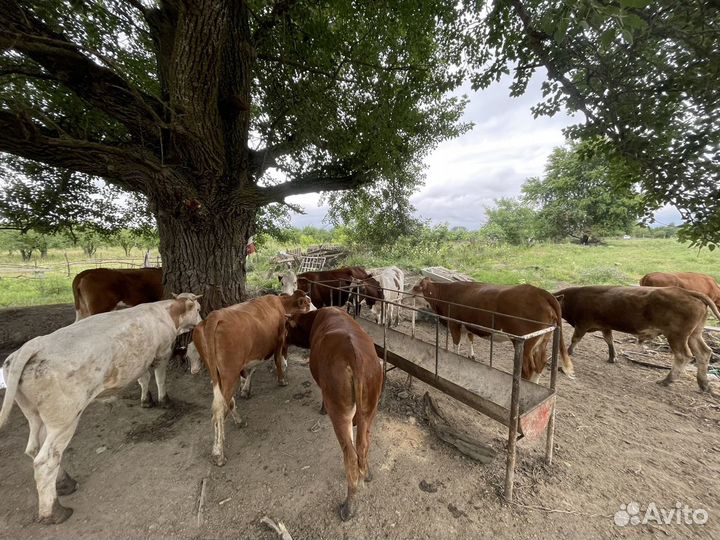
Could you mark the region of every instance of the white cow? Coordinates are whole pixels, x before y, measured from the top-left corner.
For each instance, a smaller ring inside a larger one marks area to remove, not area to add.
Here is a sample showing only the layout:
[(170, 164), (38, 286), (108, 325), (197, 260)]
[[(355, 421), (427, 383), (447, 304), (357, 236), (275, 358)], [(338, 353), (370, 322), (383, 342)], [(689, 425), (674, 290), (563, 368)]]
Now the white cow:
[(297, 288), (297, 277), (295, 273), (291, 270), (287, 270), (286, 272), (278, 277), (282, 287), (281, 290), (281, 294), (285, 294), (292, 295)]
[(44, 336), (35, 337), (5, 359), (3, 370), (7, 388), (0, 415), (0, 428), (7, 422), (12, 406), (16, 401), (29, 423), (30, 433), (25, 453), (32, 458), (39, 500), (39, 521), (47, 524), (64, 522), (72, 513), (72, 509), (61, 506), (57, 496), (74, 492), (78, 484), (61, 467), (62, 456), (76, 429), (82, 412), (93, 399), (102, 393), (116, 391), (140, 377), (149, 377), (148, 368), (167, 362), (172, 354), (176, 337), (188, 331), (201, 321), (199, 304), (195, 295), (184, 293), (174, 299), (143, 304), (123, 310), (98, 314)]
[[(372, 272), (372, 275), (378, 282), (383, 290), (384, 299), (388, 302), (401, 303), (404, 290), (404, 274), (402, 270), (395, 266), (378, 269)], [(399, 323), (400, 307), (391, 304), (387, 304), (386, 309), (386, 324), (390, 325), (394, 317), (394, 324), (396, 327)], [(377, 302), (371, 308), (371, 312), (375, 315), (377, 323), (380, 323), (382, 316), (382, 302)]]

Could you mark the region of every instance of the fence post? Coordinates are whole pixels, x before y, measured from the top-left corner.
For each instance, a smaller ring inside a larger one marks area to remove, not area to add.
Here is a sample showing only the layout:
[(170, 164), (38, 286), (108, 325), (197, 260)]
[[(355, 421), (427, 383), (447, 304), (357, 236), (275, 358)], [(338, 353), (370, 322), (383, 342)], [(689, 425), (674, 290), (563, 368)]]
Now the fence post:
[(67, 252), (65, 252), (64, 255), (66, 261), (67, 269), (67, 277), (70, 277), (71, 273), (70, 268), (70, 264), (69, 259), (67, 255)]
[(520, 382), (522, 367), (524, 347), (524, 340), (513, 341), (515, 348), (514, 354), (513, 375), (510, 414), (509, 439), (508, 439), (506, 472), (504, 497), (508, 502), (512, 502), (514, 482), (514, 472), (516, 460), (516, 448), (519, 418), (519, 406)]

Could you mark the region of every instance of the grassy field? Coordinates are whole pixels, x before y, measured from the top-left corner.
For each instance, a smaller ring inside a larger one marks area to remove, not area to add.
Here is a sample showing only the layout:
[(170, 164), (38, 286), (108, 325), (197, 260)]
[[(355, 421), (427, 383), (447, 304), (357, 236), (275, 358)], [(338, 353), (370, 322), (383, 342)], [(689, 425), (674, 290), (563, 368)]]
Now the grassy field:
[[(374, 267), (394, 264), (408, 270), (417, 270), (426, 266), (444, 266), (467, 274), (480, 281), (507, 284), (529, 283), (551, 290), (571, 284), (637, 284), (641, 276), (652, 271), (698, 271), (720, 278), (720, 253), (692, 249), (671, 239), (616, 239), (599, 246), (582, 246), (571, 244), (541, 244), (526, 248), (506, 246), (489, 246), (473, 240), (449, 242), (440, 245), (422, 244), (385, 251), (355, 251), (346, 263)], [(0, 255), (0, 307), (22, 306), (72, 302), (71, 281), (76, 273), (95, 264), (73, 264), (68, 278), (65, 254), (72, 263), (87, 260), (80, 250), (51, 250), (45, 259), (35, 259), (29, 263), (21, 263), (19, 255)], [(277, 288), (277, 279), (269, 260), (287, 246), (269, 240), (249, 262), (248, 285), (253, 288)], [(125, 255), (120, 248), (100, 248), (94, 259), (124, 259)], [(142, 253), (136, 250), (131, 255), (137, 264), (142, 261)]]

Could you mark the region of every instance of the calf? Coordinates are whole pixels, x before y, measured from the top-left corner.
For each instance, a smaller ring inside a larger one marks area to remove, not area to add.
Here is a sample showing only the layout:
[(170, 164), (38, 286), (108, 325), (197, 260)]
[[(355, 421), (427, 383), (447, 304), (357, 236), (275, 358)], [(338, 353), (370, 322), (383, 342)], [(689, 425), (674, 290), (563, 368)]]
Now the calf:
[(609, 349), (609, 362), (615, 362), (615, 353), (612, 330), (633, 334), (641, 339), (650, 339), (662, 334), (666, 337), (674, 357), (673, 365), (668, 376), (659, 382), (667, 386), (676, 380), (694, 354), (698, 364), (697, 381), (702, 391), (709, 391), (707, 372), (711, 350), (704, 341), (702, 335), (709, 307), (719, 319), (720, 314), (710, 298), (703, 294), (676, 287), (645, 287), (589, 286), (566, 288), (555, 293), (561, 304), (563, 317), (575, 328), (569, 351), (570, 355), (587, 331), (601, 331)]
[(30, 432), (25, 453), (32, 458), (39, 500), (39, 521), (47, 524), (64, 522), (72, 513), (72, 509), (61, 506), (57, 496), (74, 492), (78, 485), (61, 466), (63, 453), (74, 434), (83, 411), (94, 398), (107, 391), (119, 390), (148, 371), (152, 365), (169, 361), (176, 337), (200, 322), (200, 307), (196, 296), (185, 292), (174, 299), (145, 304), (124, 310), (100, 314), (60, 329), (51, 334), (37, 337), (29, 341), (5, 360), (3, 370), (7, 388), (0, 415), (0, 428), (7, 422), (12, 406), (16, 402), (29, 422)]
[(659, 287), (676, 286), (684, 289), (706, 294), (712, 300), (716, 307), (720, 310), (720, 286), (712, 276), (700, 273), (687, 272), (671, 273), (656, 272), (647, 274), (640, 280), (640, 286), (650, 286)]
[[(530, 285), (506, 286), (469, 282), (435, 283), (426, 277), (413, 287), (412, 294), (423, 298), (438, 315), (462, 321), (468, 325), (451, 320), (446, 321), (457, 352), (463, 325), (469, 334), (474, 334), (484, 338), (489, 338), (490, 334), (472, 325), (478, 325), (503, 331), (510, 334), (520, 336), (546, 328), (550, 325), (557, 325), (560, 333), (562, 369), (570, 378), (574, 377), (574, 368), (564, 346), (562, 331), (562, 317), (560, 307), (555, 297), (545, 290)], [(525, 341), (523, 352), (522, 377), (533, 382), (537, 382), (547, 362), (547, 346), (551, 338), (551, 332)]]
[[(296, 291), (290, 296), (267, 295), (211, 312), (205, 320), (196, 327), (193, 336), (193, 343), (207, 367), (212, 381), (213, 391), (212, 413), (215, 434), (212, 454), (214, 463), (220, 467), (227, 462), (224, 454), (225, 424), (226, 417), (229, 411), (236, 423), (241, 423), (235, 408), (234, 396), (243, 371), (251, 371), (263, 361), (274, 355), (278, 384), (282, 386), (287, 385), (285, 374), (286, 363), (283, 353), (285, 338), (285, 314), (302, 313), (314, 308), (310, 300), (303, 291)], [(249, 376), (242, 391), (249, 395)]]
[(127, 306), (133, 306), (144, 303), (158, 301), (163, 298), (163, 277), (162, 268), (118, 269), (98, 268), (83, 271), (76, 275), (72, 283), (72, 287), (76, 312), (76, 322), (92, 315), (113, 310), (121, 303)]
[[(368, 460), (371, 427), (376, 415), (383, 384), (384, 375), (381, 361), (376, 355), (374, 342), (348, 314), (337, 308), (324, 308), (310, 313), (292, 316), (288, 320), (288, 343), (310, 349), (310, 369), (313, 377), (322, 391), (323, 405), (332, 422), (335, 433), (342, 449), (348, 487), (346, 499), (340, 507), (340, 517), (344, 522), (355, 514), (355, 496), (360, 478), (370, 481), (371, 477)], [(353, 425), (357, 425), (357, 435), (354, 443), (353, 439)]]
[[(385, 312), (385, 323), (389, 326), (394, 318), (394, 326), (399, 325), (399, 318), (400, 310), (399, 306), (393, 304), (401, 304), (404, 290), (404, 274), (402, 270), (395, 266), (381, 269), (373, 273), (373, 277), (377, 280), (383, 299), (387, 301)], [(381, 302), (371, 306), (371, 312), (375, 315), (377, 324), (381, 322), (382, 316), (383, 303)]]

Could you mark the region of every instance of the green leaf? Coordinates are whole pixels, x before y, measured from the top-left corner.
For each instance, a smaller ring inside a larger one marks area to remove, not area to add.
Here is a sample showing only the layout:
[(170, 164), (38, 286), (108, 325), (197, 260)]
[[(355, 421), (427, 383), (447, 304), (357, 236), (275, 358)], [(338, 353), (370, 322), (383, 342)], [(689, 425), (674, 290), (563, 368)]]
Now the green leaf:
[(642, 9), (650, 4), (650, 0), (619, 0), (622, 7), (629, 8), (633, 8)]

